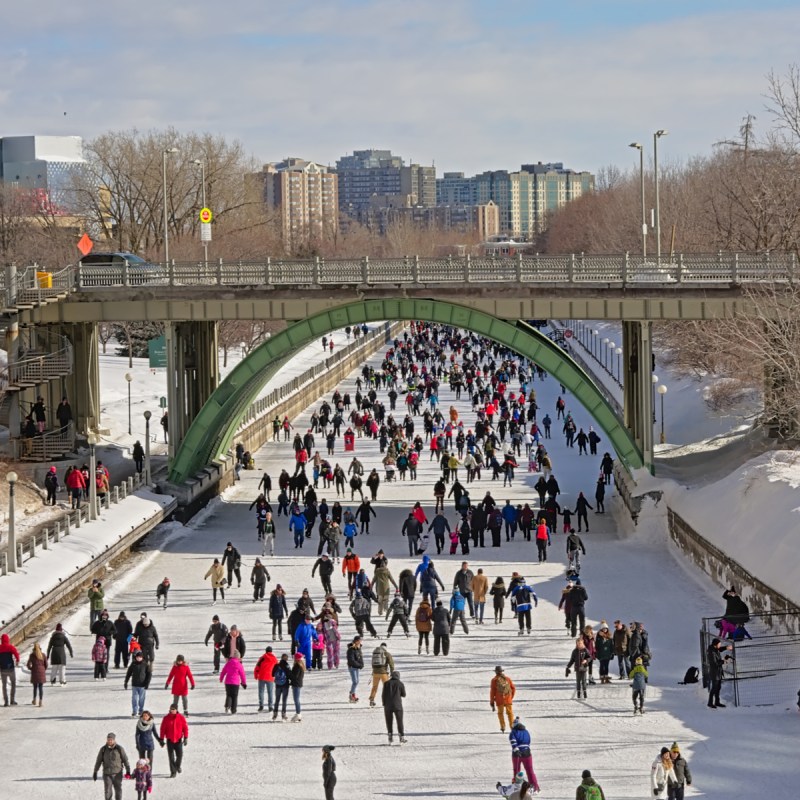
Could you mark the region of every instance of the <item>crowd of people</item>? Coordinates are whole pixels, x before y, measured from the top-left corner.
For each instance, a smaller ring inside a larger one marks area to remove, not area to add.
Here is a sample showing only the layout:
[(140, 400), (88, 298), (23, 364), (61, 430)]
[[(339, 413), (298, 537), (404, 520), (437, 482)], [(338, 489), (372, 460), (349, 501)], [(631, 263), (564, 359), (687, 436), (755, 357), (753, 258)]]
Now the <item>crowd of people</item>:
[[(213, 614), (203, 642), (212, 649), (211, 669), (225, 689), (220, 708), (233, 717), (251, 675), (257, 689), (257, 711), (276, 721), (303, 722), (303, 706), (314, 693), (313, 672), (347, 667), (342, 682), (351, 704), (358, 704), (361, 671), (369, 670), (369, 706), (383, 706), (388, 743), (407, 743), (403, 703), (415, 686), (404, 683), (388, 641), (417, 634), (417, 655), (435, 659), (450, 658), (455, 636), (465, 637), (458, 652), (467, 651), (471, 627), (484, 625), (487, 602), (496, 626), (513, 626), (520, 637), (531, 635), (539, 597), (521, 567), (507, 576), (490, 577), (466, 557), (480, 560), (480, 551), (530, 543), (542, 564), (561, 535), (568, 568), (560, 600), (570, 644), (565, 676), (575, 675), (575, 700), (587, 699), (587, 686), (611, 682), (611, 665), (615, 660), (619, 679), (631, 683), (634, 713), (643, 714), (651, 655), (647, 632), (642, 622), (586, 624), (588, 593), (581, 571), (588, 551), (580, 533), (591, 530), (589, 512), (602, 515), (614, 468), (610, 453), (598, 454), (599, 436), (590, 425), (580, 426), (564, 401), (564, 386), (554, 409), (556, 422), (538, 406), (535, 384), (545, 372), (489, 340), (445, 326), (414, 324), (387, 349), (379, 368), (365, 364), (351, 392), (337, 390), (312, 411), (308, 428), (301, 432), (287, 416), (276, 415), (272, 425), (274, 443), (290, 442), (293, 461), (274, 478), (265, 470), (250, 508), (260, 554), (246, 564), (234, 535), (202, 575), (210, 584), (212, 605), (222, 601), (230, 623), (239, 602), (264, 603), (271, 626), (271, 642), (248, 660), (245, 631)], [(123, 611), (110, 612), (99, 580), (88, 590), (95, 681), (109, 680), (109, 665), (124, 671), (124, 687), (130, 689), (138, 759), (134, 769), (112, 733), (98, 755), (93, 775), (102, 772), (108, 796), (119, 795), (122, 775), (134, 776), (138, 792), (152, 789), (154, 744), (168, 748), (170, 777), (180, 775), (189, 735), (189, 695), (197, 685), (187, 657), (172, 655), (165, 683), (173, 702), (159, 725), (146, 705), (160, 641), (156, 625), (145, 610), (134, 625)], [(500, 664), (487, 682), (490, 704), (511, 744), (513, 784), (497, 786), (504, 796), (524, 798), (541, 790), (534, 768), (530, 733), (512, 706), (518, 689)], [(367, 546), (372, 526), (381, 525), (380, 493), (384, 483), (408, 482), (411, 497), (424, 453), (439, 469), (431, 497), (412, 501), (396, 537), (398, 556), (405, 549), (418, 566), (395, 570), (387, 553)], [(546, 449), (559, 424), (568, 447), (597, 460), (593, 507), (581, 491), (568, 503), (555, 475), (552, 454)], [(34, 702), (40, 704), (48, 665), (52, 684), (66, 685), (67, 656), (75, 658), (68, 636), (59, 624), (45, 649), (31, 653)], [(316, 603), (309, 589), (273, 583), (271, 572), (281, 579), (275, 544), (282, 555), (310, 548), (309, 577), (321, 581)], [(672, 799), (683, 797), (676, 789), (692, 781), (685, 761), (668, 750), (673, 769), (653, 766), (654, 794), (663, 784)], [(325, 795), (332, 799), (336, 768), (330, 744), (322, 751)], [(531, 497), (513, 486), (523, 458), (533, 476)], [(577, 795), (593, 800), (597, 786), (587, 769)], [(166, 610), (171, 580), (164, 578), (156, 588), (156, 602)], [(475, 416), (467, 422), (455, 405), (464, 396)], [(237, 462), (247, 468), (253, 460), (244, 447), (237, 447)], [(354, 452), (359, 439), (359, 454), (370, 453), (377, 463), (370, 469)], [(449, 572), (448, 556), (460, 556), (460, 565)], [(529, 561), (517, 548), (507, 560)], [(336, 596), (337, 574), (347, 586)], [(455, 399), (449, 407), (441, 402), (447, 392)], [(376, 640), (364, 656), (365, 637)], [(240, 592), (245, 577), (253, 592)], [(294, 716), (286, 712), (291, 694)]]

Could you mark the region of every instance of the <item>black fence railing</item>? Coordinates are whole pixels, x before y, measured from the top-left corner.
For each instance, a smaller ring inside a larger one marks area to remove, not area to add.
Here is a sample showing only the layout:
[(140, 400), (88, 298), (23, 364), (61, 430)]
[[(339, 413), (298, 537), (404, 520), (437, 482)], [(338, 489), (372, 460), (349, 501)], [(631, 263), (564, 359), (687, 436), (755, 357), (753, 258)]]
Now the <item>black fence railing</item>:
[(800, 635), (797, 615), (790, 613), (750, 614), (749, 621), (734, 631), (725, 631), (725, 636), (717, 623), (722, 623), (722, 617), (703, 618), (700, 638), (703, 682), (706, 686), (708, 671), (708, 648), (714, 638), (720, 638), (729, 648), (728, 653), (733, 657), (726, 662), (722, 696), (737, 706), (762, 706), (796, 702), (800, 678)]

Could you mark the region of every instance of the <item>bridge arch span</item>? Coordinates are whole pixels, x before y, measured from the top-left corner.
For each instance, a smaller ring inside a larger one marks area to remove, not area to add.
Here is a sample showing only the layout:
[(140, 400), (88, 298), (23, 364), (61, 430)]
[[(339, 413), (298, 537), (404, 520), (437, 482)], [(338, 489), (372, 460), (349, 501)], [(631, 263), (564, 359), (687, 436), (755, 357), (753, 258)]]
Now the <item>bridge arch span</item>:
[(618, 457), (634, 470), (642, 466), (642, 455), (630, 433), (589, 377), (564, 351), (537, 330), (522, 322), (513, 324), (480, 311), (444, 300), (416, 298), (394, 299), (360, 299), (324, 311), (292, 324), (260, 345), (238, 365), (218, 386), (192, 422), (177, 451), (170, 469), (169, 480), (173, 483), (181, 483), (210, 463), (221, 458), (230, 448), (243, 415), (269, 379), (294, 352), (330, 332), (347, 326), (384, 320), (417, 320), (452, 325), (489, 338), (536, 362), (577, 397), (607, 436)]

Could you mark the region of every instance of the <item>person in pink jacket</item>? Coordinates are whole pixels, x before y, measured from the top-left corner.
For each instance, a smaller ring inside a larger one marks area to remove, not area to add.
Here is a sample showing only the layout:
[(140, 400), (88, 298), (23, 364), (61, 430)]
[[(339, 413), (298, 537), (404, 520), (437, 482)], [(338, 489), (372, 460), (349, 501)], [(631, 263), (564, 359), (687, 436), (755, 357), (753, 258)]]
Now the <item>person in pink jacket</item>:
[(171, 669), (165, 684), (165, 690), (172, 684), (173, 703), (177, 706), (179, 698), (182, 698), (183, 712), (185, 716), (189, 716), (188, 707), (188, 693), (190, 684), (193, 691), (195, 687), (195, 682), (190, 668), (183, 655), (178, 654), (175, 662)]
[(237, 710), (238, 695), (240, 686), (245, 689), (247, 688), (246, 681), (246, 673), (237, 653), (234, 653), (228, 660), (223, 667), (220, 674), (220, 682), (225, 684), (226, 695), (225, 706), (225, 712), (235, 714)]

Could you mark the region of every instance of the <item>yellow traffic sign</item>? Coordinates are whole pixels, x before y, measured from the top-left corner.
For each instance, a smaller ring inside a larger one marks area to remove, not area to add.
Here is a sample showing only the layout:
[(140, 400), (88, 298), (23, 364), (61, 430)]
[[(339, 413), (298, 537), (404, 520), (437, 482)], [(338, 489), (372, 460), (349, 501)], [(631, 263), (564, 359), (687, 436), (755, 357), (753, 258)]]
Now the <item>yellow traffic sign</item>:
[(199, 218), (201, 222), (206, 223), (211, 223), (213, 216), (211, 209), (205, 207), (200, 210), (199, 214)]

